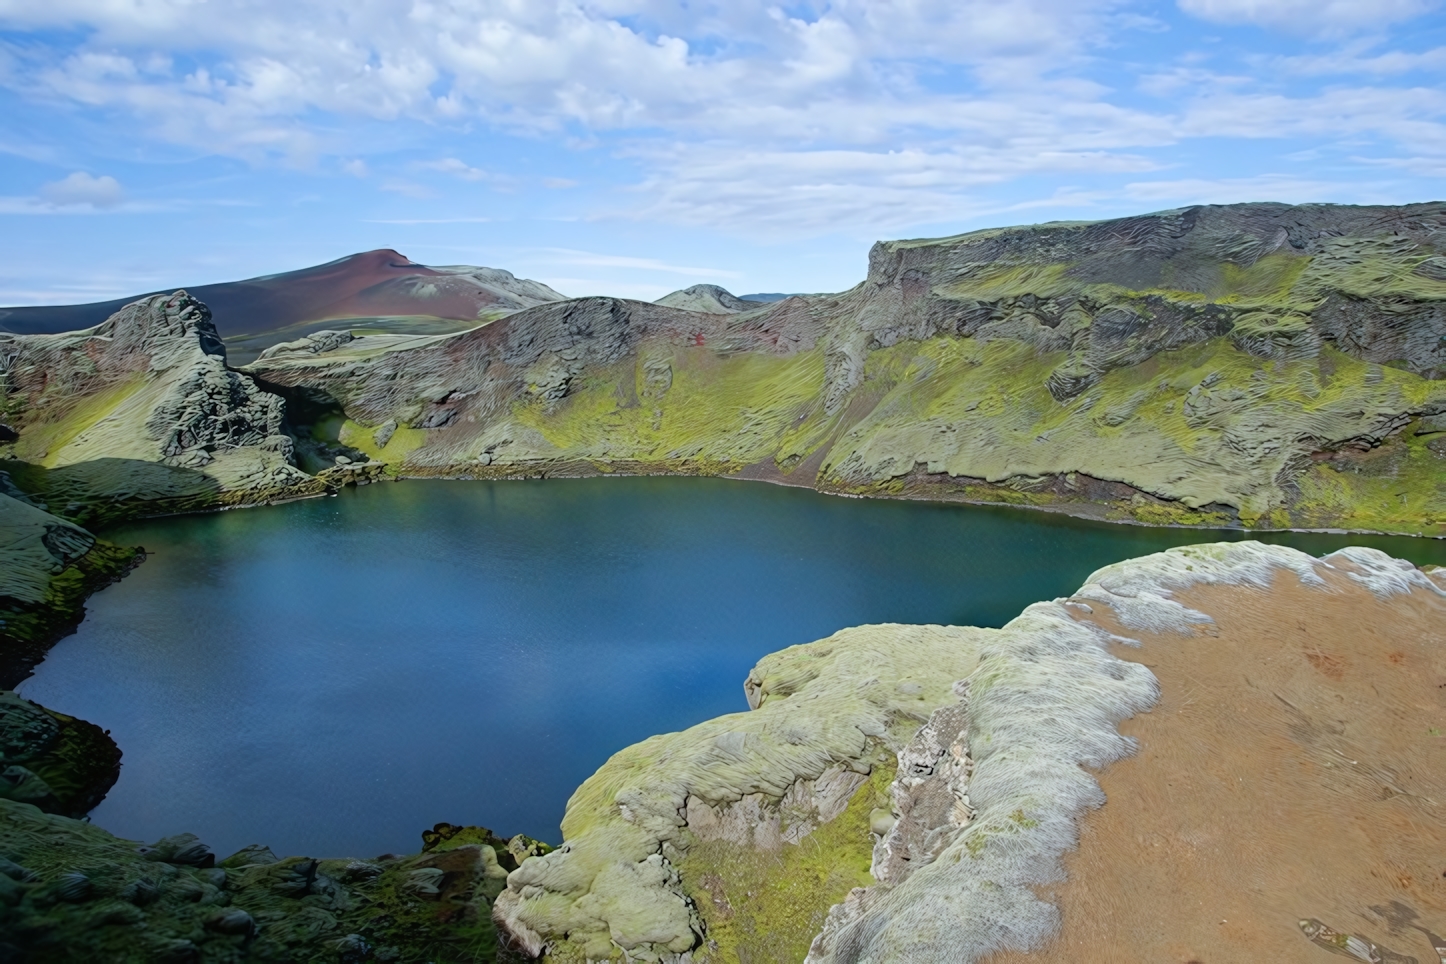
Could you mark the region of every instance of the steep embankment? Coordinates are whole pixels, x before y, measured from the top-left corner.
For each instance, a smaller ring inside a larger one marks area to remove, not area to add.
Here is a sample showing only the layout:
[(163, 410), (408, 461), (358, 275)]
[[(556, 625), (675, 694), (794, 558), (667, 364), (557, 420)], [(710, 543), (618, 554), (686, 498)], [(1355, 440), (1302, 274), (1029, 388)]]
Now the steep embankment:
[(83, 528), (44, 511), (44, 507), (12, 486), (6, 473), (0, 471), (0, 689), (12, 688), (27, 677), (52, 643), (75, 628), (81, 619), (85, 599), (90, 593), (125, 574), (142, 557), (138, 549), (118, 547), (96, 537)]
[(865, 283), (841, 295), (800, 297), (745, 311), (699, 312), (611, 299), (584, 299), (528, 309), (468, 333), (427, 339), (326, 334), (270, 350), (248, 369), (264, 383), (313, 407), (320, 434), (349, 458), (375, 457), (402, 475), (516, 476), (626, 471), (739, 474), (849, 493), (1012, 503), (1145, 523), (1360, 529), (1446, 535), (1446, 380), (1446, 211), (1441, 204), (1375, 208), (1252, 204), (1193, 208), (1115, 221), (990, 230), (947, 239), (876, 244)]
[(1001, 630), (907, 625), (859, 627), (764, 658), (745, 684), (753, 710), (652, 739), (616, 754), (572, 796), (564, 823), (565, 845), (513, 871), (495, 906), (496, 919), (521, 947), (555, 961), (807, 960), (813, 964), (968, 964), (1000, 951), (1037, 952), (1047, 960), (1308, 960), (1370, 921), (1362, 941), (1424, 952), (1446, 923), (1446, 902), (1434, 857), (1446, 843), (1443, 769), (1431, 764), (1446, 717), (1446, 580), (1370, 549), (1346, 549), (1319, 560), (1290, 549), (1247, 542), (1178, 548), (1104, 568), (1069, 598), (1035, 604)]

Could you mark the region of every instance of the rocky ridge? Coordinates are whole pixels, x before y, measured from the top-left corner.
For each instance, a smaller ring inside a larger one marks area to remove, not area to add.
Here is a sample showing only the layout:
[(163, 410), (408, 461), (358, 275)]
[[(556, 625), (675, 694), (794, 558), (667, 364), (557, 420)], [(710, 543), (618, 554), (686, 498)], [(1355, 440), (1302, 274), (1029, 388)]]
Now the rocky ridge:
[(1446, 207), (1431, 204), (1389, 208), (1252, 204), (1192, 208), (1114, 221), (1001, 229), (936, 240), (880, 243), (871, 253), (868, 280), (841, 295), (799, 297), (725, 314), (595, 297), (532, 308), (471, 332), (428, 339), (315, 337), (270, 351), (246, 370), (286, 397), (331, 409), (338, 440), (400, 475), (501, 477), (617, 471), (734, 474), (851, 493), (1028, 505), (1117, 520), (1185, 525), (1332, 528), (1446, 535), (1446, 497), (1439, 465), (1446, 456), (1446, 282)]
[[(251, 378), (227, 368), (224, 349), (206, 307), (182, 291), (134, 303), (94, 329), (56, 335), (0, 336), (0, 352), (5, 356), (5, 411), (20, 435), (8, 448), (15, 483), (26, 489), (34, 475), (49, 474), (95, 490), (90, 501), (133, 500), (142, 511), (174, 511), (230, 502), (256, 502), (320, 492), (324, 487), (293, 465), (293, 441), (283, 430), (284, 406), (279, 398), (258, 388)], [(136, 472), (151, 477), (151, 488), (132, 488)]]

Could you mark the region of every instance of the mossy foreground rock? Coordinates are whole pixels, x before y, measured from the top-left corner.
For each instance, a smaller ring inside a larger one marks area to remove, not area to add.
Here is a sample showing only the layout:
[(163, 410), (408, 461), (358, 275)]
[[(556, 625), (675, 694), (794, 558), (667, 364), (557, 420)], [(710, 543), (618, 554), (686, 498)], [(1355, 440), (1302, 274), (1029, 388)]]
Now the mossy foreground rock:
[(765, 306), (680, 297), (655, 305), (596, 297), (534, 307), (467, 333), (429, 338), (322, 333), (269, 351), (246, 370), (290, 400), (330, 410), (332, 442), (356, 457), (385, 462), (391, 474), (496, 477), (624, 471), (736, 474), (850, 493), (1009, 503), (1145, 523), (1356, 529), (1446, 535), (1446, 423), (1446, 206), (1247, 205), (1197, 207), (1105, 222), (1051, 224), (875, 245), (866, 282), (840, 295), (796, 297)]
[(50, 813), (80, 817), (95, 807), (118, 779), (121, 753), (109, 734), (91, 723), (47, 709), (7, 691), (0, 691), (0, 798), (32, 804)]
[[(1190, 659), (1214, 660), (1237, 689), (1259, 695), (1261, 721), (1279, 729), (1270, 746), (1302, 758), (1254, 765), (1297, 781), (1300, 792), (1340, 799), (1349, 812), (1271, 795), (1271, 784), (1222, 779), (1237, 828), (1221, 827), (1208, 800), (1175, 831), (1232, 855), (1218, 864), (1258, 865), (1253, 841), (1272, 836), (1238, 826), (1242, 813), (1312, 821), (1310, 832), (1341, 841), (1353, 875), (1369, 881), (1380, 866), (1398, 867), (1411, 898), (1446, 917), (1446, 904), (1431, 896), (1442, 825), (1431, 817), (1446, 783), (1428, 761), (1375, 766), (1372, 755), (1394, 741), (1417, 755), (1439, 735), (1437, 681), (1446, 670), (1446, 579), (1374, 550), (1351, 548), (1317, 559), (1288, 548), (1241, 542), (1179, 548), (1101, 569), (1071, 598), (1037, 603), (1001, 629), (885, 625), (860, 627), (764, 658), (746, 682), (753, 710), (645, 741), (615, 755), (569, 801), (562, 847), (513, 871), (493, 913), (519, 947), (554, 961), (807, 962), (811, 964), (969, 964), (1000, 952), (1059, 952), (1051, 960), (1161, 960), (1151, 936), (1166, 920), (1201, 960), (1208, 947), (1228, 947), (1221, 960), (1252, 960), (1248, 938), (1224, 945), (1219, 916), (1188, 887), (1153, 886), (1151, 918), (1101, 944), (1050, 944), (1064, 923), (1087, 935), (1100, 921), (1064, 919), (1048, 888), (1065, 880), (1062, 861), (1079, 841), (1079, 820), (1106, 803), (1097, 776), (1140, 748), (1118, 726), (1191, 683)], [(1229, 897), (1236, 905), (1267, 897), (1279, 919), (1241, 922), (1286, 943), (1270, 960), (1308, 959), (1291, 900), (1334, 909), (1377, 898), (1350, 885), (1340, 894), (1313, 868), (1311, 848), (1272, 839), (1268, 843), (1292, 852), (1301, 877), (1238, 880)], [(1233, 704), (1171, 719), (1169, 734), (1188, 756), (1178, 762), (1143, 747), (1150, 767), (1134, 780), (1168, 802), (1171, 773), (1212, 767), (1200, 754), (1245, 762), (1260, 749), (1248, 726), (1226, 739), (1210, 720), (1234, 715)], [(1399, 696), (1383, 692), (1383, 710), (1346, 708), (1331, 687), (1344, 678), (1332, 619), (1362, 610), (1396, 649), (1362, 645), (1361, 690), (1410, 679), (1417, 689)], [(1087, 876), (1076, 885), (1104, 918), (1128, 912), (1128, 864), (1101, 894)], [(1264, 692), (1210, 652), (1212, 639), (1251, 652), (1278, 690)], [(1161, 678), (1129, 655), (1139, 642), (1122, 634), (1134, 632), (1187, 655)], [(1115, 819), (1128, 835), (1133, 797), (1120, 798)], [(1169, 878), (1172, 863), (1151, 872)]]
[(97, 538), (82, 527), (46, 512), (40, 503), (16, 489), (4, 472), (0, 472), (0, 687), (15, 686), (43, 656), (50, 644), (80, 623), (84, 601), (89, 593), (124, 575), (144, 556), (136, 549), (118, 547)]
[(447, 827), (419, 855), (386, 855), (372, 860), (280, 858), (258, 844), (220, 861), (193, 835), (183, 834), (146, 846), (117, 838), (87, 823), (43, 812), (35, 806), (0, 798), (0, 959), (41, 964), (79, 962), (283, 962), (457, 964), (510, 959), (499, 947), (489, 908), (517, 862), (512, 850), (546, 851), (534, 841), (504, 841), (482, 828)]

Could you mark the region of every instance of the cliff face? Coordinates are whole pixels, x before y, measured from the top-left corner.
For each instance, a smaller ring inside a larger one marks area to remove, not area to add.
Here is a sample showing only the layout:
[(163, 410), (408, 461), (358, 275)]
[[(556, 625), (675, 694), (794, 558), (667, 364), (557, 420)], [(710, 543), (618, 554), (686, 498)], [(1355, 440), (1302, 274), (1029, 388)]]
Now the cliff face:
[(0, 449), (15, 485), (44, 499), (54, 511), (78, 521), (260, 501), (323, 491), (324, 486), (293, 466), (292, 441), (283, 431), (283, 401), (226, 366), (224, 349), (204, 305), (182, 292), (135, 302), (93, 329), (56, 335), (0, 336), (6, 420), (18, 430), (18, 439)]
[(1369, 207), (1254, 205), (1186, 209), (1114, 221), (992, 230), (947, 239), (876, 244), (865, 283), (841, 295), (800, 297), (724, 315), (609, 299), (586, 299), (531, 308), (469, 333), (428, 339), (324, 333), (271, 350), (247, 369), (268, 386), (331, 411), (332, 442), (389, 464), (394, 474), (500, 476), (611, 471), (734, 473), (843, 492), (1035, 505), (1106, 518), (1158, 523), (1359, 529), (1445, 535), (1446, 367), (1446, 206)]

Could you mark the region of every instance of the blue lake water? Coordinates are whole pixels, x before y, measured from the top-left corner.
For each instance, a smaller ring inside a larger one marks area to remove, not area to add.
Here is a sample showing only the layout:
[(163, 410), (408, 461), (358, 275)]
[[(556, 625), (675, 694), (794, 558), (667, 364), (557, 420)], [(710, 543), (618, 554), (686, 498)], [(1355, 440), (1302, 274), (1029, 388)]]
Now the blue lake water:
[[(745, 708), (742, 679), (763, 654), (856, 624), (887, 621), (1001, 625), (1033, 601), (1068, 594), (1099, 566), (1166, 547), (1243, 535), (1090, 523), (1025, 511), (825, 497), (807, 490), (713, 479), (603, 478), (514, 482), (409, 482), (365, 487), (326, 499), (125, 526), (106, 533), (114, 541), (145, 546), (153, 555), (124, 581), (93, 596), (80, 631), (60, 642), (20, 691), (33, 700), (109, 728), (124, 752), (121, 780), (91, 818), (119, 836), (148, 840), (189, 829), (224, 855), (250, 842), (268, 843), (278, 853), (334, 856), (416, 851), (420, 831), (439, 821), (482, 824), (506, 835), (523, 832), (555, 842), (566, 799), (611, 753), (641, 739)], [(1355, 542), (1420, 562), (1446, 563), (1446, 543), (1408, 538), (1273, 534), (1259, 536), (1320, 554)]]

